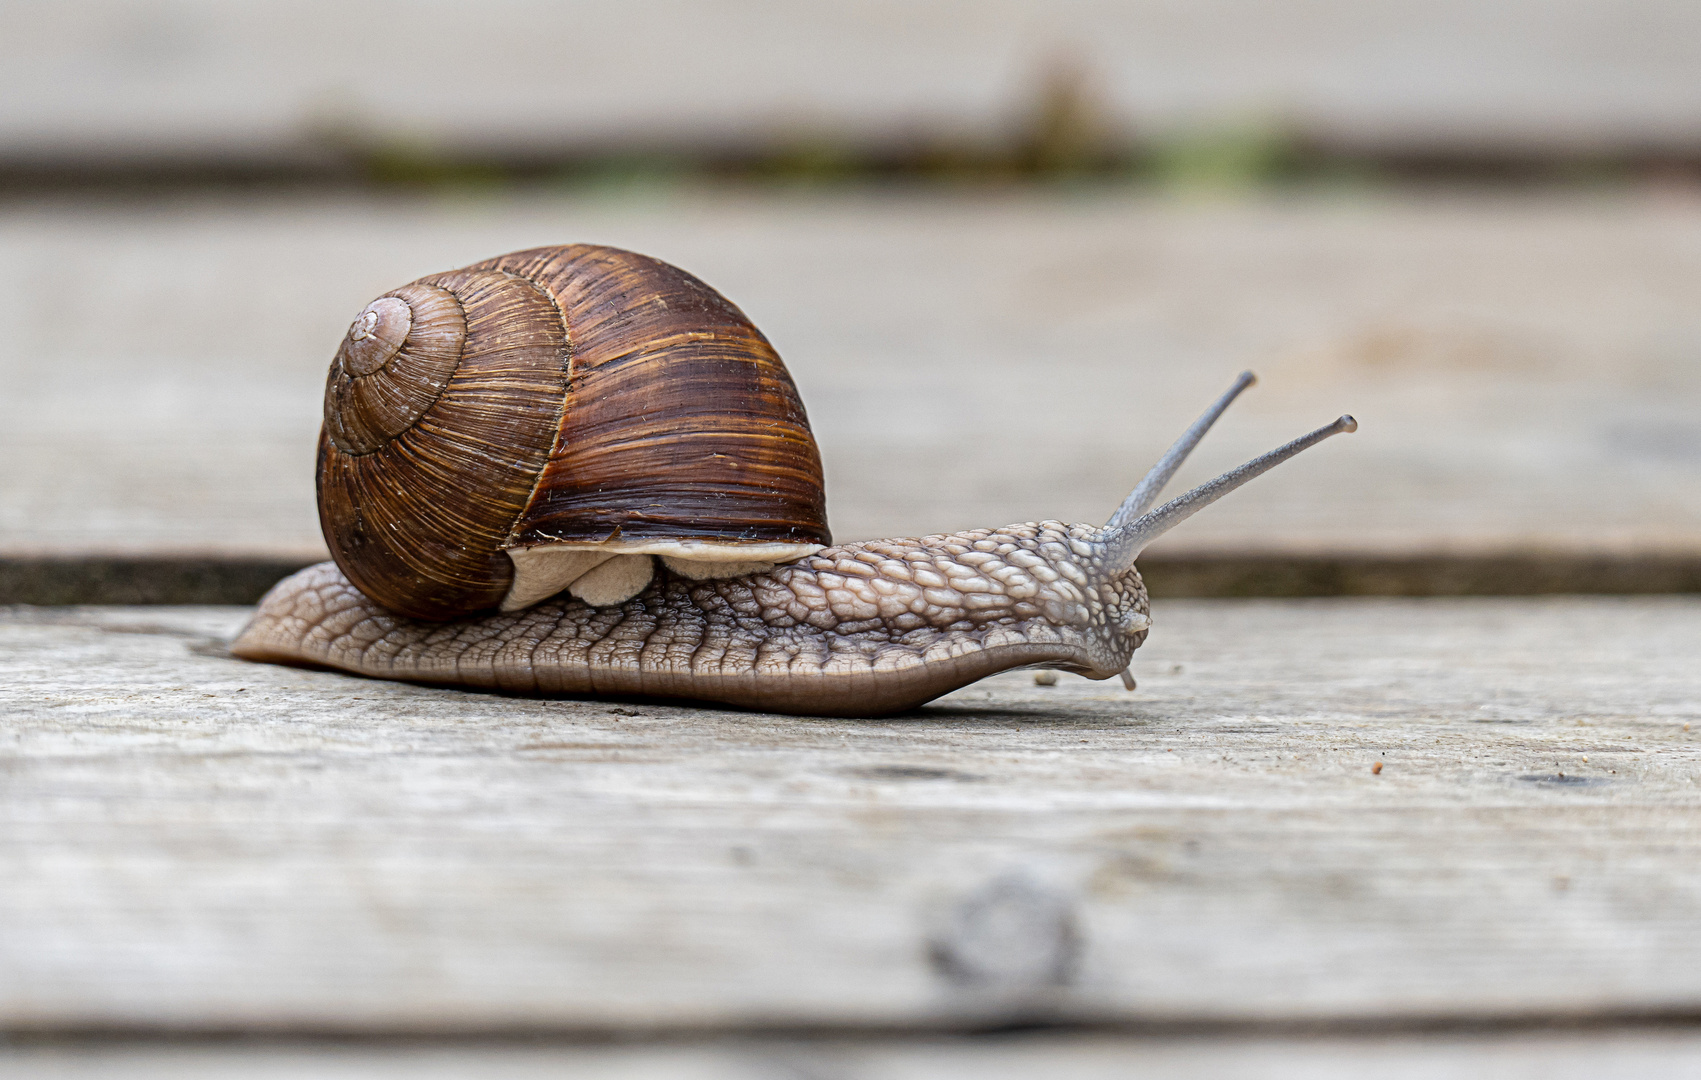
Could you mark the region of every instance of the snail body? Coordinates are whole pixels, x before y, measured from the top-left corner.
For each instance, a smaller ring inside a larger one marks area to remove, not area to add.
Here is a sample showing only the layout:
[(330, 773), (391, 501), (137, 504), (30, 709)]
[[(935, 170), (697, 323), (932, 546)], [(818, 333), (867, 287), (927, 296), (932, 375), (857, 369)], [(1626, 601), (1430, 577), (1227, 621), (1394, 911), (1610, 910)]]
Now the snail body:
[(631, 695), (713, 701), (766, 711), (834, 716), (869, 716), (904, 711), (997, 671), (1033, 665), (1060, 667), (1101, 679), (1124, 671), (1147, 626), (1146, 595), (1137, 573), (1126, 573), (1087, 590), (1090, 561), (1076, 554), (1092, 544), (1081, 528), (1051, 522), (945, 536), (873, 541), (830, 548), (783, 566), (735, 578), (700, 581), (664, 569), (638, 597), (601, 609), (568, 594), (521, 611), (436, 623), (393, 615), (363, 595), (330, 562), (306, 569), (275, 587), (234, 649), (249, 659), (315, 664), (373, 676), (531, 694)]
[(954, 534), (829, 545), (819, 460), (798, 395), (776, 353), (735, 307), (685, 272), (629, 252), (581, 245), (516, 253), (397, 289), (361, 312), (332, 365), (319, 457), (321, 518), (334, 558), (279, 582), (231, 648), (249, 660), (322, 666), (375, 677), (531, 694), (643, 696), (715, 702), (772, 712), (861, 717), (901, 712), (998, 671), (1024, 667), (1065, 669), (1097, 680), (1122, 676), (1150, 627), (1147, 594), (1133, 560), (1149, 541), (1242, 483), (1355, 422), (1346, 416), (1156, 508), (1151, 504), (1193, 446), (1253, 377), (1246, 373), (1176, 442), (1104, 526), (1041, 521)]

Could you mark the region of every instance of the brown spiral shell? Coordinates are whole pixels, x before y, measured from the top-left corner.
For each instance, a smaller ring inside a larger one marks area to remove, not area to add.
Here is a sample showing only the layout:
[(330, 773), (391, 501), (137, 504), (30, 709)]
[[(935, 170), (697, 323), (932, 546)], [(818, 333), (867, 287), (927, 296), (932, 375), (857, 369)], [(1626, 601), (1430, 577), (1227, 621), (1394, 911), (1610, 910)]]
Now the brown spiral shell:
[(318, 495), (323, 530), (338, 567), (368, 596), (397, 613), (442, 620), (497, 606), (514, 576), (508, 549), (563, 542), (708, 540), (730, 544), (829, 544), (821, 462), (797, 390), (775, 350), (738, 308), (692, 275), (661, 261), (612, 247), (570, 245), (517, 252), (418, 280), (376, 300), (356, 318), (330, 369), (319, 450)]

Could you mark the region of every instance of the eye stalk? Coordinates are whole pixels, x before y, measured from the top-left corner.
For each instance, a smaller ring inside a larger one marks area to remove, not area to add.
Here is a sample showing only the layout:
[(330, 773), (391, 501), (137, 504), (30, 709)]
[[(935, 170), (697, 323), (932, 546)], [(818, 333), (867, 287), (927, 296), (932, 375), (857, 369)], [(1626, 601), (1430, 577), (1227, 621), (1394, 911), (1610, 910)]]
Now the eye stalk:
[(1117, 529), (1149, 510), (1167, 483), (1206, 433), (1240, 393), (1257, 382), (1254, 372), (1245, 371), (1240, 374), (1231, 388), (1223, 395), (1182, 434), (1138, 484), (1107, 524), (1107, 529)]
[(1112, 516), (1105, 526), (1106, 563), (1113, 574), (1124, 572), (1153, 540), (1225, 495), (1317, 443), (1336, 434), (1356, 432), (1357, 422), (1351, 415), (1343, 415), (1334, 422), (1260, 456), (1152, 510), (1148, 508), (1191, 451), (1233, 400), (1256, 380), (1252, 372), (1243, 372), (1232, 387), (1207, 410), (1169, 449)]

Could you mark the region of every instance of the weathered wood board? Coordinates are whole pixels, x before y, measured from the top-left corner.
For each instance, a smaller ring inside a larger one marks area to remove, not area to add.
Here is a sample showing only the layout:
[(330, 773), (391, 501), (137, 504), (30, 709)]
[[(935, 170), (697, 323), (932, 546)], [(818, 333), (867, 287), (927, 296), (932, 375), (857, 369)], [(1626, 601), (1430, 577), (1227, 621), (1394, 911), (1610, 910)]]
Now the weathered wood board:
[(934, 1028), (1036, 1018), (1094, 1022), (1487, 1020), (1701, 1014), (1701, 729), (1701, 601), (1683, 598), (1178, 602), (1158, 605), (1152, 642), (1136, 656), (1139, 691), (1069, 679), (1047, 688), (1018, 672), (963, 690), (909, 717), (873, 722), (796, 719), (655, 704), (532, 700), (420, 688), (233, 661), (216, 646), (244, 617), (239, 609), (10, 609), (0, 622), (0, 1024), (14, 1030), (630, 1031), (808, 1026)]
[[(943, 139), (942, 151), (1023, 138), (1058, 63), (1085, 67), (1089, 132), (1157, 139), (1225, 126), (1236, 132), (1263, 119), (1335, 146), (1611, 155), (1616, 150), (1692, 152), (1701, 17), (1682, 0), (1548, 0), (1534, 19), (1516, 4), (1400, 0), (1368, 9), (1349, 0), (1316, 0), (1297, 10), (1240, 0), (1177, 7), (1152, 0), (889, 4), (856, 0), (821, 6), (729, 0), (704, 8), (647, 0), (610, 4), (490, 0), (474, 21), (452, 9), (422, 8), (401, 19), (384, 3), (304, 0), (134, 8), (115, 0), (89, 0), (73, 13), (20, 5), (0, 46), (0, 146), (12, 161), (329, 166), (339, 154), (367, 149), (427, 168), (446, 157), (511, 154), (532, 160), (577, 148), (641, 154), (765, 147), (807, 157), (912, 149)], [(403, 62), (373, 63), (374, 41)]]
[(1239, 1035), (1141, 1036), (1023, 1033), (977, 1037), (791, 1038), (721, 1038), (618, 1044), (553, 1043), (535, 1038), (515, 1043), (468, 1041), (442, 1043), (245, 1040), (232, 1044), (109, 1041), (0, 1047), (0, 1078), (26, 1080), (223, 1080), (235, 1076), (260, 1080), (506, 1080), (785, 1080), (820, 1077), (860, 1080), (1113, 1080), (1149, 1076), (1175, 1080), (1357, 1080), (1369, 1074), (1387, 1080), (1629, 1080), (1693, 1076), (1701, 1065), (1701, 1035), (1685, 1031), (1634, 1028), (1587, 1032), (1450, 1033), (1410, 1035)]
[(1674, 196), (1549, 194), (1518, 199), (1374, 195), (1192, 202), (1125, 193), (1016, 195), (845, 194), (781, 199), (685, 190), (669, 199), (625, 202), (529, 194), (445, 201), (422, 199), (14, 203), (0, 208), (0, 455), (0, 558), (43, 554), (322, 558), (311, 473), (326, 367), (349, 321), (372, 297), (423, 274), (517, 248), (578, 239), (630, 247), (685, 266), (738, 302), (780, 349), (798, 382), (824, 453), (831, 524), (840, 540), (913, 535), (1043, 519), (1102, 521), (1181, 429), (1245, 367), (1261, 375), (1175, 480), (1178, 491), (1349, 410), (1363, 426), (1249, 486), (1162, 540), (1153, 553), (1429, 555), (1484, 552), (1701, 553), (1701, 203)]

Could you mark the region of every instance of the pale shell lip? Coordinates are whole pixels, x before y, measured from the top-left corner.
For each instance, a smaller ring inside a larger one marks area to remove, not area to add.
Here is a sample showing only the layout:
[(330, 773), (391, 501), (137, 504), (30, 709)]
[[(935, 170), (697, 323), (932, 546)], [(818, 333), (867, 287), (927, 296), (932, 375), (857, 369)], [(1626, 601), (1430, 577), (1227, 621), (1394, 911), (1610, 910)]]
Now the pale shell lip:
[[(709, 578), (745, 573), (801, 558), (824, 549), (824, 544), (746, 543), (710, 540), (619, 540), (607, 542), (566, 541), (506, 548), (514, 566), (514, 577), (500, 607), (507, 612), (523, 609), (559, 593), (616, 556), (652, 555), (662, 557), (671, 565), (677, 562), (706, 564), (701, 575), (682, 569), (686, 577)], [(628, 594), (603, 601), (610, 603), (629, 598)]]
[(566, 541), (507, 548), (511, 556), (545, 550), (575, 550), (619, 554), (648, 554), (687, 560), (708, 561), (742, 561), (787, 562), (824, 550), (825, 545), (819, 544), (683, 539), (653, 540)]

